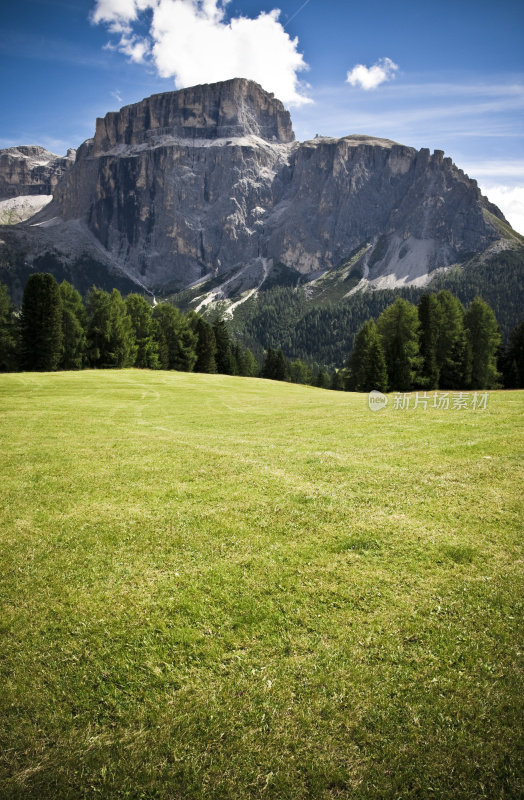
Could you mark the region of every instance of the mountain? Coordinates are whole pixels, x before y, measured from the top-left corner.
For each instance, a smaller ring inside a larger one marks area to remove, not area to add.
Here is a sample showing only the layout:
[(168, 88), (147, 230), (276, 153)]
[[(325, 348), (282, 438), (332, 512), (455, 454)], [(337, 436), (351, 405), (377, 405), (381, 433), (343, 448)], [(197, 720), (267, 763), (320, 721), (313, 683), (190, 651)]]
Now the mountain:
[(60, 179), (73, 165), (75, 158), (75, 150), (71, 148), (63, 158), (39, 146), (20, 146), (0, 150), (0, 224), (16, 224), (30, 218), (45, 207), (52, 199), (53, 193)]
[(24, 268), (68, 269), (73, 283), (87, 283), (95, 264), (100, 275), (164, 295), (175, 292), (187, 303), (200, 308), (223, 300), (232, 312), (266, 288), (283, 283), (301, 284), (311, 301), (325, 294), (340, 300), (367, 286), (381, 289), (426, 286), (437, 273), (477, 257), (485, 260), (502, 251), (520, 246), (522, 239), (509, 226), (499, 209), (483, 197), (476, 183), (439, 151), (418, 150), (384, 139), (354, 134), (339, 139), (320, 137), (301, 143), (295, 140), (289, 114), (278, 100), (250, 80), (237, 79), (152, 96), (97, 120), (95, 135), (79, 148), (75, 160), (52, 181), (37, 183), (37, 153), (24, 169), (3, 172), (4, 186), (45, 186), (53, 190), (53, 201), (27, 222), (3, 230), (1, 237), (12, 256), (2, 258), (11, 279), (20, 272), (8, 260), (23, 251)]

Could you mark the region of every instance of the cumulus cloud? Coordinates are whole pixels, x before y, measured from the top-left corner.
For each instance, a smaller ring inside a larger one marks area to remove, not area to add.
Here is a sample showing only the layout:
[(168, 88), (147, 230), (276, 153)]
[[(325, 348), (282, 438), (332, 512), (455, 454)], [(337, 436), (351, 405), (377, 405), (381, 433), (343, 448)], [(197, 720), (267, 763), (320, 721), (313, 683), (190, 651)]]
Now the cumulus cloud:
[(395, 77), (395, 73), (398, 69), (398, 65), (388, 58), (381, 58), (373, 66), (367, 67), (361, 64), (357, 64), (352, 70), (347, 73), (347, 81), (350, 85), (359, 87), (365, 90), (370, 90), (375, 89), (383, 83), (391, 80)]
[[(120, 36), (116, 48), (134, 62), (152, 61), (160, 77), (172, 77), (177, 88), (241, 77), (252, 79), (286, 103), (299, 106), (310, 101), (297, 76), (308, 67), (298, 48), (298, 39), (292, 39), (279, 21), (280, 11), (261, 12), (256, 18), (238, 16), (228, 19), (226, 15), (227, 0), (97, 0), (92, 16), (93, 22), (106, 24), (111, 32)], [(146, 21), (148, 25), (147, 35), (141, 35), (137, 30)]]
[(508, 221), (516, 231), (524, 235), (524, 186), (490, 185), (481, 185), (481, 190), (489, 199), (493, 203), (499, 207)]

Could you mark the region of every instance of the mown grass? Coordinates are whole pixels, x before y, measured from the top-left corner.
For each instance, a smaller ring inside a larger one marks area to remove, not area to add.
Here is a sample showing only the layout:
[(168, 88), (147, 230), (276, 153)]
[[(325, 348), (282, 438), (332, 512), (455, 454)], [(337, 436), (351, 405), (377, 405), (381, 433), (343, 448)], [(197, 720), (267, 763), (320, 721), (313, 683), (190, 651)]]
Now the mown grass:
[(138, 800), (289, 798), (516, 798), (522, 797), (522, 647), (522, 392), (492, 392), (486, 411), (366, 409), (366, 397), (258, 380), (158, 372), (110, 371), (1, 376), (2, 642), (0, 654), (1, 750), (0, 794), (2, 798), (127, 798)]

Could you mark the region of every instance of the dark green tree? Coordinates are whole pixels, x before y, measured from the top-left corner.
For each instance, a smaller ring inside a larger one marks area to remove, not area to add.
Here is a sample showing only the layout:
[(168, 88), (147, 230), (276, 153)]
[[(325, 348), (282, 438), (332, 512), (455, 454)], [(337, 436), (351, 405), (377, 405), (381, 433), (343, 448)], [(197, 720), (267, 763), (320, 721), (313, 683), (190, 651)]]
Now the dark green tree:
[(258, 375), (259, 369), (255, 358), (251, 350), (242, 348), (240, 344), (236, 343), (232, 347), (232, 352), (235, 368), (235, 374), (248, 377), (254, 377)]
[(213, 327), (197, 313), (191, 310), (188, 315), (189, 324), (194, 332), (197, 336), (196, 352), (197, 360), (194, 368), (195, 372), (208, 373), (216, 373), (216, 362), (215, 358), (216, 350), (216, 344)]
[(367, 320), (356, 334), (353, 350), (348, 363), (350, 377), (348, 387), (354, 391), (367, 392), (373, 390), (386, 391), (388, 379), (385, 357), (381, 338), (374, 320)]
[(133, 293), (126, 298), (125, 303), (127, 313), (131, 322), (136, 346), (136, 354), (134, 366), (141, 368), (158, 369), (160, 365), (158, 351), (158, 344), (156, 336), (156, 325), (153, 319), (153, 310), (151, 306), (143, 296)]
[(377, 326), (385, 356), (389, 389), (400, 391), (409, 391), (415, 384), (420, 367), (419, 345), (418, 336), (419, 327), (418, 314), (416, 307), (402, 298), (397, 298), (394, 303), (384, 310), (377, 321)]
[(7, 372), (17, 370), (17, 335), (14, 313), (9, 294), (6, 286), (0, 283), (0, 372)]
[(442, 290), (436, 295), (440, 310), (440, 322), (437, 346), (437, 364), (439, 372), (439, 389), (456, 389), (467, 388), (470, 382), (471, 370), (471, 356), (467, 337), (464, 325), (464, 308), (461, 302), (447, 290)]
[(499, 384), (500, 375), (497, 369), (497, 353), (501, 340), (500, 332), (495, 315), (489, 305), (478, 296), (470, 304), (464, 316), (464, 325), (466, 330), (471, 358), (471, 371), (470, 386), (474, 389), (487, 389), (496, 388)]
[(524, 321), (515, 327), (511, 333), (508, 345), (502, 353), (501, 364), (501, 368), (503, 372), (505, 388), (524, 388)]
[(254, 355), (250, 349), (246, 348), (243, 352), (243, 370), (242, 374), (248, 377), (254, 377), (258, 376), (259, 372), (259, 366), (257, 361)]
[(274, 380), (285, 381), (289, 380), (289, 371), (288, 364), (286, 360), (283, 352), (281, 347), (276, 354), (275, 367), (275, 371)]
[(442, 312), (441, 307), (435, 294), (423, 294), (418, 305), (418, 313), (420, 325), (419, 341), (420, 345), (420, 354), (422, 361), (419, 376), (419, 385), (425, 389), (437, 389), (439, 385), (439, 377), (438, 348), (440, 332), (442, 321)]
[(221, 374), (234, 375), (236, 366), (238, 369), (233, 356), (231, 342), (226, 322), (223, 318), (218, 317), (213, 324), (213, 329), (216, 345), (216, 352), (215, 356), (216, 364), (216, 371)]
[(331, 389), (331, 379), (329, 373), (323, 369), (319, 369), (317, 373), (314, 378), (314, 386), (325, 389)]
[(62, 321), (63, 343), (59, 368), (65, 370), (78, 370), (85, 366), (87, 359), (87, 339), (86, 335), (87, 319), (86, 311), (80, 294), (68, 281), (64, 281), (59, 285), (62, 307)]
[(47, 273), (35, 273), (29, 277), (24, 290), (21, 317), (21, 356), (22, 368), (31, 371), (53, 371), (57, 369), (61, 358), (63, 337), (62, 330), (62, 311), (59, 287), (54, 277)]
[(107, 354), (111, 331), (110, 296), (108, 292), (94, 286), (90, 290), (87, 297), (87, 354), (89, 366), (100, 367), (105, 366), (108, 359)]
[(345, 391), (345, 378), (343, 370), (339, 369), (334, 371), (332, 376), (331, 385), (331, 389), (337, 391)]
[(178, 308), (167, 303), (161, 303), (154, 307), (153, 316), (156, 323), (156, 334), (159, 350), (159, 361), (162, 369), (189, 372), (193, 371), (197, 358), (196, 348), (198, 337), (191, 327), (187, 318)]
[(263, 366), (262, 365), (261, 376), (262, 378), (271, 379), (275, 379), (276, 365), (276, 351), (272, 347), (268, 347), (265, 358)]
[(126, 306), (119, 291), (115, 289), (109, 294), (103, 290), (93, 287), (89, 293), (87, 301), (88, 328), (87, 333), (89, 362), (91, 366), (101, 368), (111, 368), (128, 367), (133, 365), (136, 357), (136, 346), (131, 321), (127, 313)]
[(300, 359), (295, 359), (290, 363), (289, 368), (290, 378), (291, 382), (299, 384), (313, 384), (313, 374), (310, 367)]
[(269, 346), (266, 356), (263, 368), (262, 367), (261, 377), (281, 381), (285, 381), (289, 379), (289, 369), (284, 355), (282, 349), (276, 351)]

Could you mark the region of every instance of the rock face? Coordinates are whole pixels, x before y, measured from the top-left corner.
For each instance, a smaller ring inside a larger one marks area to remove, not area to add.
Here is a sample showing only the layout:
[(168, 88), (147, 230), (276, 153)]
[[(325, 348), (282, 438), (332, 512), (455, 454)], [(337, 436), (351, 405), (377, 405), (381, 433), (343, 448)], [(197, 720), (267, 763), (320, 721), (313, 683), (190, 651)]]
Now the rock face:
[[(95, 137), (81, 145), (74, 166), (64, 174), (55, 189), (53, 203), (39, 215), (40, 224), (57, 217), (65, 221), (81, 221), (103, 246), (115, 264), (150, 288), (184, 288), (207, 276), (236, 275), (257, 263), (266, 266), (281, 263), (307, 276), (337, 267), (358, 248), (363, 248), (362, 272), (370, 280), (393, 275), (397, 284), (417, 282), (435, 268), (452, 264), (468, 254), (483, 251), (500, 236), (496, 218), (504, 220), (502, 213), (482, 196), (476, 184), (439, 151), (417, 150), (386, 140), (361, 135), (296, 143), (289, 115), (280, 102), (253, 82), (238, 79), (154, 96), (97, 120)], [(247, 279), (240, 288), (251, 288)]]
[(39, 146), (19, 146), (0, 150), (0, 200), (21, 196), (40, 195), (52, 195), (60, 178), (70, 170), (75, 160), (75, 150), (69, 149), (65, 157), (58, 156)]

